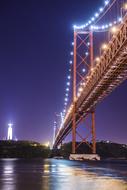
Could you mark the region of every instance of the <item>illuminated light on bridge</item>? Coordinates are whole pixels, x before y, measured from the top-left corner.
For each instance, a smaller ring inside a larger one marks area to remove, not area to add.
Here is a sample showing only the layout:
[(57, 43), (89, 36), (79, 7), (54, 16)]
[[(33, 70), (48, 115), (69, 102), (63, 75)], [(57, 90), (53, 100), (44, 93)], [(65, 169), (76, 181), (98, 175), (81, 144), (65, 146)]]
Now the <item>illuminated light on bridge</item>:
[[(104, 6), (100, 8), (99, 7), (99, 11), (95, 13), (93, 17), (91, 17), (91, 18), (88, 22), (83, 25), (79, 26), (75, 25), (73, 26), (74, 30), (80, 29), (78, 30), (82, 29), (82, 30), (88, 27), (88, 26), (96, 21), (96, 19), (103, 14), (104, 15), (107, 10), (108, 9), (106, 9), (109, 4), (109, 7), (113, 7), (111, 6), (117, 1), (115, 0), (113, 2), (110, 0), (109, 1), (105, 1), (104, 4)], [(104, 25), (100, 26), (96, 26), (95, 24), (95, 26), (91, 25), (90, 28), (96, 30), (101, 30), (101, 29), (103, 30), (107, 28), (107, 29), (113, 25), (113, 24), (117, 24), (122, 21), (122, 17), (121, 17), (123, 15), (119, 15), (121, 16), (119, 18), (111, 23)], [(124, 7), (126, 5), (125, 3)]]
[(86, 71), (86, 69), (83, 68), (82, 71), (84, 74)]
[(123, 7), (123, 9), (127, 10), (127, 3), (125, 3)]
[(70, 65), (71, 64), (74, 62), (70, 61)]
[(80, 97), (81, 93), (79, 91), (77, 94), (78, 99)]
[(116, 34), (118, 31), (118, 27), (114, 26), (113, 26), (110, 31), (111, 31), (112, 34)]
[(108, 45), (105, 43), (104, 43), (101, 48), (103, 50), (107, 50), (108, 49)]
[[(65, 116), (60, 128), (57, 133), (55, 139), (53, 147), (55, 148), (60, 145), (67, 135), (72, 131), (72, 153), (76, 153), (77, 148), (76, 141), (76, 134), (81, 138), (81, 144), (85, 142), (90, 148), (93, 154), (97, 153), (96, 152), (96, 145), (95, 122), (95, 109), (98, 103), (105, 99), (111, 92), (125, 80), (127, 79), (127, 18), (126, 11), (120, 16), (122, 1), (114, 0), (109, 1), (105, 1), (105, 6), (99, 9), (99, 12), (96, 12), (92, 18), (85, 24), (80, 26), (74, 25), (74, 40), (73, 63), (73, 96), (71, 102), (71, 106), (67, 106), (68, 108), (65, 112)], [(119, 13), (113, 21), (110, 21), (109, 24), (98, 25), (97, 23), (110, 11), (111, 14), (111, 9), (115, 4), (120, 3), (118, 14)], [(84, 138), (77, 130), (78, 127), (82, 120), (90, 115), (91, 126), (90, 128), (90, 134)], [(108, 39), (105, 39), (105, 43), (96, 48), (98, 51), (95, 56), (94, 48), (95, 34), (97, 34), (97, 31), (102, 33), (103, 32), (107, 32)], [(88, 143), (88, 137), (91, 138), (91, 143)], [(81, 73), (81, 72), (83, 67), (86, 71)], [(115, 34), (109, 36), (110, 33)], [(67, 79), (71, 79), (71, 74), (70, 77)], [(71, 91), (70, 87), (68, 91)]]
[(68, 98), (65, 98), (66, 103), (68, 100)]
[(80, 87), (78, 90), (80, 92), (84, 91), (82, 90), (84, 89)]
[(96, 57), (95, 61), (98, 62), (100, 62), (100, 58), (98, 57)]
[(67, 86), (70, 86), (70, 82), (67, 82)]
[(98, 18), (99, 16), (104, 10), (110, 2), (111, 1), (104, 1), (109, 3), (105, 3), (104, 7), (99, 8), (99, 11), (94, 14), (95, 16), (94, 18), (94, 16), (85, 24), (80, 26), (74, 25), (73, 28), (76, 29), (83, 29), (90, 25), (91, 23), (95, 21), (95, 17)]
[(67, 102), (65, 102), (64, 105), (67, 106)]
[(86, 53), (85, 53), (87, 57), (89, 54), (87, 51)]

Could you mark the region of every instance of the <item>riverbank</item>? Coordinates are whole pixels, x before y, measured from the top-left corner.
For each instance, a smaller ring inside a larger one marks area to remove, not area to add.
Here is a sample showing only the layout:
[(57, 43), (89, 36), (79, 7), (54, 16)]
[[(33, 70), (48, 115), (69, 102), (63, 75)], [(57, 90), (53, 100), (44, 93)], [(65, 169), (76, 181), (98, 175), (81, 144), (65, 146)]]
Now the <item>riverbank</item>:
[[(69, 143), (63, 144), (61, 148), (53, 151), (48, 147), (44, 145), (37, 142), (31, 141), (0, 141), (0, 158), (43, 158), (56, 157), (60, 158), (69, 159), (69, 157), (71, 153), (71, 143)], [(110, 161), (110, 162), (115, 161), (126, 161), (127, 159), (127, 145), (123, 144), (120, 144), (107, 141), (99, 141), (101, 142), (97, 142), (97, 153), (101, 158), (101, 160)], [(78, 150), (77, 153), (80, 154), (89, 154), (91, 153), (88, 146), (86, 144), (82, 144)], [(77, 144), (78, 146), (78, 141)]]
[[(106, 160), (127, 160), (127, 145), (123, 144), (120, 144), (108, 141), (100, 141), (96, 143), (97, 153), (101, 158), (101, 159)], [(68, 143), (63, 144), (61, 148), (56, 150), (52, 153), (52, 157), (57, 156), (63, 156), (63, 157), (68, 159), (71, 153), (71, 151), (72, 143), (70, 142)], [(77, 154), (91, 154), (91, 151), (87, 144), (83, 143), (77, 150)], [(81, 142), (77, 142), (76, 145), (79, 146), (77, 145)]]
[(40, 158), (38, 157), (43, 158), (48, 158), (50, 154), (50, 148), (43, 145), (37, 142), (31, 141), (0, 141), (0, 158)]

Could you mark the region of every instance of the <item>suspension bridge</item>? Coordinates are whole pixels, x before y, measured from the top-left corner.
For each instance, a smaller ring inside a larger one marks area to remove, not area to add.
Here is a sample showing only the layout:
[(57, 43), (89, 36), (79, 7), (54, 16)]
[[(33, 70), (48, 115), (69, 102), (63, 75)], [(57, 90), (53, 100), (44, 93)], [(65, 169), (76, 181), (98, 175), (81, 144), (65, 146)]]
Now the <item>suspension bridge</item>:
[[(74, 32), (73, 51), (71, 52), (72, 60), (70, 60), (70, 65), (71, 65), (69, 70), (71, 74), (68, 77), (67, 88), (66, 88), (64, 108), (63, 112), (61, 114), (61, 121), (59, 124), (55, 122), (55, 133), (54, 137), (53, 148), (57, 148), (65, 139), (72, 131), (72, 153), (75, 154), (77, 150), (82, 143), (86, 143), (89, 147), (91, 149), (91, 153), (96, 154), (96, 141), (95, 120), (95, 116), (96, 106), (102, 101), (117, 87), (127, 78), (127, 11), (127, 2), (124, 0), (105, 0), (103, 6), (99, 8), (97, 12), (85, 24), (77, 26), (76, 24), (74, 27)], [(84, 120), (89, 117), (90, 124), (89, 132), (84, 138), (81, 132), (78, 132), (78, 128)], [(80, 142), (77, 146), (76, 141), (76, 136), (82, 140)], [(72, 92), (69, 99), (69, 93), (72, 88)]]

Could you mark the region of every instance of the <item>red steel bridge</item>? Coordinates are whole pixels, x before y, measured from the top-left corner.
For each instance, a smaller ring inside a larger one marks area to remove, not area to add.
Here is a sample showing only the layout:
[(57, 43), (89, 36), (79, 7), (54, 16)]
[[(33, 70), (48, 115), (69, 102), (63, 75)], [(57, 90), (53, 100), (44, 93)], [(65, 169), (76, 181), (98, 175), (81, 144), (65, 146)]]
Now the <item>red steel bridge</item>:
[[(85, 143), (90, 147), (92, 153), (96, 153), (96, 144), (95, 121), (95, 114), (96, 106), (102, 101), (117, 87), (127, 78), (127, 13), (127, 2), (124, 0), (106, 0), (103, 7), (100, 8), (94, 15), (86, 24), (79, 26), (74, 25), (74, 33), (73, 52), (70, 53), (73, 57), (73, 61), (69, 62), (73, 64), (71, 69), (72, 73), (71, 77), (72, 79), (72, 98), (69, 103), (68, 108), (65, 102), (66, 109), (62, 120), (55, 134), (54, 139), (53, 148), (58, 147), (67, 136), (68, 134), (72, 132), (72, 153), (76, 153), (76, 151), (80, 145), (80, 144)], [(85, 120), (88, 116), (91, 123), (89, 127), (90, 131), (85, 137), (77, 130), (81, 122)], [(76, 142), (76, 136), (80, 137), (81, 141), (77, 146)], [(68, 94), (67, 94), (65, 100), (68, 101)], [(100, 45), (103, 41), (103, 45)], [(83, 72), (81, 74), (81, 68)], [(89, 143), (89, 137), (91, 140)]]

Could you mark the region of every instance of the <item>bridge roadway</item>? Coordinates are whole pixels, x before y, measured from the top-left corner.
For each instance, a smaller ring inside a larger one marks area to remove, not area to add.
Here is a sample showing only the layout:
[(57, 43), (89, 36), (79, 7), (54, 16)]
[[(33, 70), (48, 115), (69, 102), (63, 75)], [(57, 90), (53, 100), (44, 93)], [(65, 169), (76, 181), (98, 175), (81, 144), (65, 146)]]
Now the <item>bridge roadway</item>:
[[(86, 78), (84, 86), (83, 91), (80, 96), (76, 101), (76, 120), (77, 124), (79, 123), (82, 118), (86, 117), (86, 115), (94, 109), (98, 103), (102, 101), (108, 95), (118, 86), (125, 80), (127, 79), (127, 15), (123, 18), (123, 22), (119, 25), (118, 30), (118, 31), (112, 38), (108, 44), (108, 48), (103, 52), (100, 58), (100, 60), (89, 73)], [(55, 139), (54, 146), (53, 145), (54, 148), (58, 146), (70, 132), (72, 129), (72, 122), (73, 108), (72, 105), (68, 113), (66, 114), (65, 119), (63, 125), (60, 129)]]

